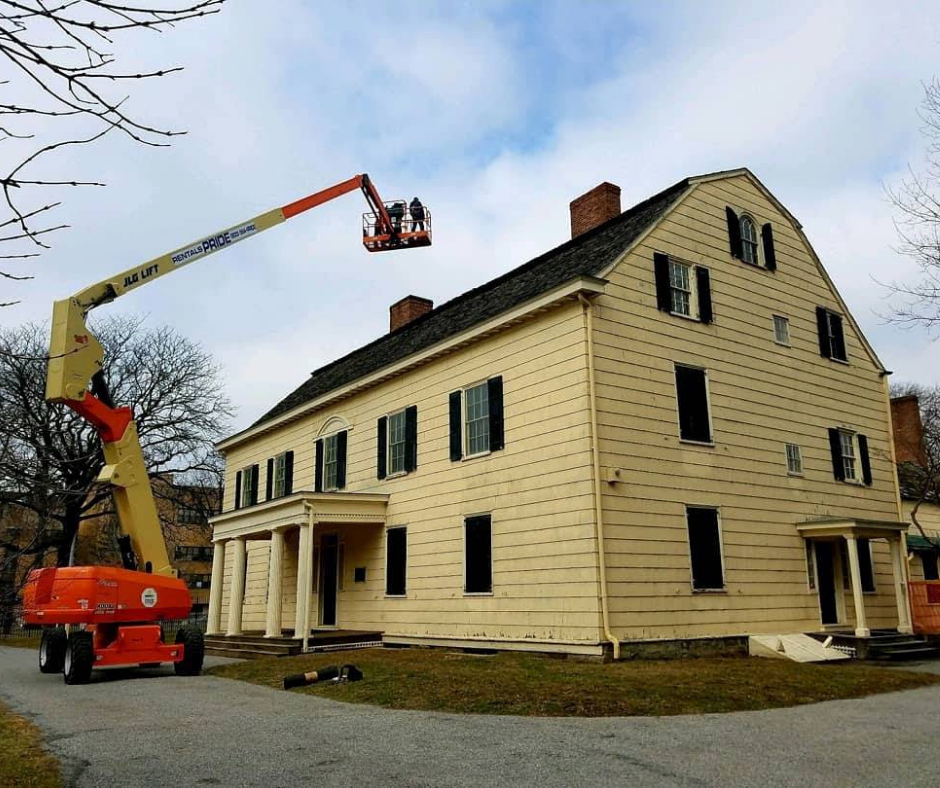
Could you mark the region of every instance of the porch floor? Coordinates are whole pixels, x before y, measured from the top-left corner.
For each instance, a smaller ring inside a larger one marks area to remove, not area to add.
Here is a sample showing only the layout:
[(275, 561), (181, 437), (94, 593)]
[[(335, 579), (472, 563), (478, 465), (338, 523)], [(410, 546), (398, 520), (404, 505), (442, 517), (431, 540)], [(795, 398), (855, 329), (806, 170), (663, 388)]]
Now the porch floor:
[(858, 659), (869, 660), (910, 660), (933, 659), (940, 657), (940, 646), (921, 635), (900, 634), (896, 629), (886, 629), (872, 630), (870, 637), (858, 637), (852, 629), (806, 633), (817, 640), (824, 641), (831, 636), (833, 640), (832, 646), (843, 651)]
[[(231, 636), (223, 634), (207, 635), (205, 639), (206, 654), (217, 656), (252, 659), (276, 656), (293, 656), (302, 652), (302, 638), (294, 636), (293, 630), (284, 630), (281, 637), (265, 637), (263, 631), (250, 631)], [(308, 637), (308, 650), (333, 650), (345, 647), (362, 647), (366, 645), (381, 645), (383, 633), (378, 631), (345, 630), (341, 629), (314, 629)]]

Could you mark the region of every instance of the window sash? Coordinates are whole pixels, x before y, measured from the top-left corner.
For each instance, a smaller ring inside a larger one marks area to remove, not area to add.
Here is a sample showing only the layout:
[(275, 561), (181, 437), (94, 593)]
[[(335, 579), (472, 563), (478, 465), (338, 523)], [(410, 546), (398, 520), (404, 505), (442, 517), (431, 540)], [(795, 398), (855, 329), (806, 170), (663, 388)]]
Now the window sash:
[(786, 452), (788, 473), (795, 474), (802, 474), (802, 463), (800, 445), (789, 443), (786, 446)]
[(281, 497), (285, 494), (286, 476), (286, 454), (283, 453), (275, 457), (274, 468), (273, 492), (274, 498)]
[(844, 474), (847, 481), (853, 481), (857, 480), (856, 471), (855, 446), (855, 436), (851, 433), (840, 431), (839, 435), (841, 445)]
[(692, 295), (690, 267), (681, 263), (669, 260), (670, 272), (670, 285), (672, 312), (683, 315), (691, 316), (691, 309)]
[(774, 328), (774, 336), (775, 340), (778, 344), (789, 345), (790, 343), (789, 328), (789, 320), (785, 317), (775, 315), (773, 316)]
[(488, 383), (483, 383), (465, 390), (465, 435), (466, 455), (471, 455), (488, 452), (490, 443)]
[(330, 490), (337, 489), (338, 485), (337, 480), (338, 459), (337, 448), (337, 435), (334, 434), (323, 439), (323, 486), (324, 490)]
[(757, 234), (754, 222), (748, 216), (742, 216), (740, 220), (742, 247), (742, 259), (749, 264), (759, 265)]
[(405, 412), (401, 411), (388, 417), (388, 466), (387, 471), (389, 475), (405, 471), (406, 440), (405, 417)]
[(253, 466), (248, 466), (241, 469), (242, 477), (241, 500), (241, 507), (245, 508), (252, 505), (252, 491), (254, 480)]

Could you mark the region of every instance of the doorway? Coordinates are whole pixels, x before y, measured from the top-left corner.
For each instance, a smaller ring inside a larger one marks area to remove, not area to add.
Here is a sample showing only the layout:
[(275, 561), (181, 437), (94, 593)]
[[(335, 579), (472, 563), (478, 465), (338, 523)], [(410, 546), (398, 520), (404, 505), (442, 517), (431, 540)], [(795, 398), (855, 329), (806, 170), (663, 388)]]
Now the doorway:
[(819, 596), (821, 619), (823, 625), (839, 624), (834, 565), (835, 567), (835, 552), (833, 543), (825, 541), (815, 541), (815, 550), (817, 581), (817, 588)]
[(338, 563), (339, 554), (338, 545), (338, 536), (334, 534), (324, 534), (321, 539), (320, 549), (319, 584), (318, 592), (319, 604), (319, 626), (328, 627), (335, 627), (337, 622), (337, 609)]

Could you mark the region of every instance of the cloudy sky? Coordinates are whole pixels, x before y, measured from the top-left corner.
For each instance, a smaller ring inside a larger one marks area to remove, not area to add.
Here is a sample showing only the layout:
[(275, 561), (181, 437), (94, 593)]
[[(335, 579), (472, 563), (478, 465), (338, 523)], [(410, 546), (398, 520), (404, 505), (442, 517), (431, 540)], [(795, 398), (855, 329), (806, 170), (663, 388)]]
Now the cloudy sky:
[(152, 84), (130, 84), (129, 110), (153, 124), (189, 130), (169, 148), (147, 149), (113, 138), (92, 149), (65, 152), (46, 166), (61, 177), (105, 179), (108, 188), (68, 191), (58, 215), (70, 224), (34, 266), (35, 281), (2, 287), (0, 301), (20, 297), (20, 305), (0, 311), (2, 325), (49, 319), (51, 303), (109, 275), (361, 172), (369, 172), (384, 198), (420, 196), (434, 213), (434, 245), (429, 249), (370, 256), (360, 245), (361, 197), (350, 195), (131, 294), (104, 310), (147, 315), (150, 327), (168, 324), (205, 346), (221, 363), (230, 396), (240, 408), (235, 427), (245, 427), (320, 366), (388, 331), (388, 305), (411, 292), (441, 303), (568, 239), (568, 201), (605, 179), (622, 186), (624, 208), (686, 176), (742, 166), (751, 168), (800, 221), (828, 270), (894, 379), (940, 384), (940, 346), (920, 330), (907, 331), (885, 323), (886, 293), (877, 283), (914, 276), (911, 263), (894, 252), (893, 211), (883, 192), (922, 160), (924, 144), (917, 113), (925, 82), (940, 74), (940, 4), (933, 2), (545, 2), (335, 3), (276, 0), (263, 4), (231, 0), (220, 14), (161, 35), (141, 32), (113, 49), (128, 71), (179, 64), (186, 70)]

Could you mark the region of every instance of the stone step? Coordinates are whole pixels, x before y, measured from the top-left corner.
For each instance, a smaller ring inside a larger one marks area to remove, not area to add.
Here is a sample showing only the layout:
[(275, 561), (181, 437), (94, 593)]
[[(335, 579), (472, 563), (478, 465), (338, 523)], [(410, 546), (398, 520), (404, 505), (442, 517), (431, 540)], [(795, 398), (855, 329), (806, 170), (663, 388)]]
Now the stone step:
[(940, 657), (940, 650), (936, 647), (925, 644), (918, 644), (900, 648), (881, 649), (877, 648), (872, 648), (869, 653), (869, 658), (876, 659), (899, 660), (918, 660), (935, 659)]

